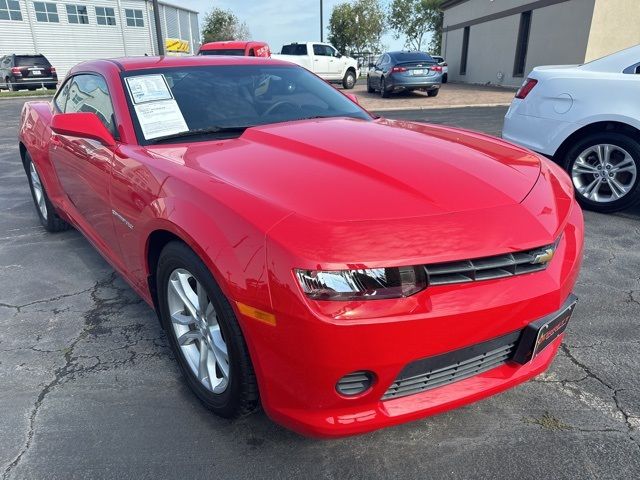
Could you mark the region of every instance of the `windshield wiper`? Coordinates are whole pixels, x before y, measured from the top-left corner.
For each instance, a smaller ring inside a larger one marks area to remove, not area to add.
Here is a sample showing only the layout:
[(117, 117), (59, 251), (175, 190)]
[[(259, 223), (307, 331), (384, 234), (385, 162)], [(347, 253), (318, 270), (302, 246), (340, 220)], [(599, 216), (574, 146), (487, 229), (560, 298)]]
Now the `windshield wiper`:
[(242, 133), (251, 126), (229, 126), (227, 127), (217, 126), (210, 127), (186, 131), (154, 138), (149, 140), (149, 143), (153, 144), (168, 140), (191, 137), (196, 136), (217, 133)]

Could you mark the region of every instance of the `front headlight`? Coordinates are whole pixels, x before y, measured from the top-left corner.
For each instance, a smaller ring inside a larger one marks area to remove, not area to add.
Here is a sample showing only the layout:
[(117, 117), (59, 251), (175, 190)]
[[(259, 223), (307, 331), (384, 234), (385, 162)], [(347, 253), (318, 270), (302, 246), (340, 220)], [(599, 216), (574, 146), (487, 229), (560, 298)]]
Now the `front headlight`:
[(413, 295), (427, 287), (426, 275), (423, 266), (400, 267), (327, 271), (317, 271), (296, 269), (295, 273), (303, 291), (308, 297), (317, 300), (367, 300), (397, 298)]

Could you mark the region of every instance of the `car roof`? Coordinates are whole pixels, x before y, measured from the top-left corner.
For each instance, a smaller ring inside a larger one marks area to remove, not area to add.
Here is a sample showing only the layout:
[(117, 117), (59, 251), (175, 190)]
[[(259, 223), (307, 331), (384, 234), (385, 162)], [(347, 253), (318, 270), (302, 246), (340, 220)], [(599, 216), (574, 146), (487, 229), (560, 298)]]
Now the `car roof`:
[(254, 41), (221, 41), (217, 42), (211, 42), (203, 44), (200, 48), (200, 50), (205, 50), (228, 49), (243, 49), (250, 45), (258, 45), (262, 46), (267, 45), (266, 42)]
[(83, 62), (73, 67), (72, 71), (102, 67), (106, 63), (114, 64), (124, 71), (131, 71), (158, 68), (170, 68), (194, 66), (237, 65), (264, 65), (265, 63), (274, 65), (293, 66), (290, 62), (261, 57), (237, 56), (169, 56), (162, 57), (153, 56), (142, 56), (138, 57), (125, 57), (109, 59), (95, 60)]

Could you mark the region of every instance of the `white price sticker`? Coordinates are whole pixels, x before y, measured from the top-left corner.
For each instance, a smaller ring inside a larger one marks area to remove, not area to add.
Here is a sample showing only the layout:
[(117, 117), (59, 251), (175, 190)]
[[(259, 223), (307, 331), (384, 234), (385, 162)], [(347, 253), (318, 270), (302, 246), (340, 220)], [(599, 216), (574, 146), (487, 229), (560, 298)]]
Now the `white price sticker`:
[(173, 97), (165, 78), (163, 74), (154, 74), (152, 75), (146, 75), (126, 77), (126, 82), (134, 104), (139, 104), (149, 102), (173, 99)]
[(181, 111), (175, 100), (171, 99), (169, 100), (157, 101), (139, 104), (135, 105), (135, 109), (142, 132), (146, 140), (169, 135), (184, 132), (189, 130)]

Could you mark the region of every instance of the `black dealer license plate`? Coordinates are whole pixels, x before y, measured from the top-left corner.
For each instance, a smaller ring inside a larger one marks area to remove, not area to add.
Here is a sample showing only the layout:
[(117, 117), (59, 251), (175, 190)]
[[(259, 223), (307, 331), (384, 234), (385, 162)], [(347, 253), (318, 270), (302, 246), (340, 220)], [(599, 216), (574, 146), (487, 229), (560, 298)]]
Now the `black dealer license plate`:
[(577, 303), (577, 298), (572, 294), (560, 310), (551, 315), (531, 323), (525, 329), (514, 356), (514, 361), (522, 364), (531, 360), (542, 351), (560, 335), (564, 332), (571, 317)]

